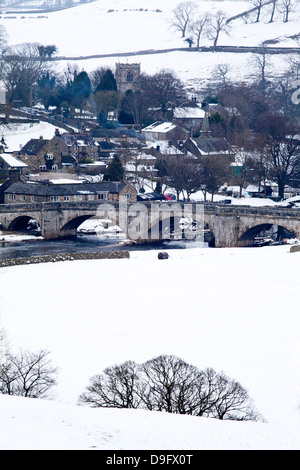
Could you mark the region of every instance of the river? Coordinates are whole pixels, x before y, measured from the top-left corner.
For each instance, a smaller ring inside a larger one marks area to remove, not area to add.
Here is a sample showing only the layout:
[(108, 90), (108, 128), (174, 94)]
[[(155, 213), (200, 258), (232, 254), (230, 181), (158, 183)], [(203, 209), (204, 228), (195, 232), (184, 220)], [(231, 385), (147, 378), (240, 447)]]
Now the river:
[(0, 237), (0, 260), (8, 259), (57, 254), (84, 253), (88, 253), (102, 251), (120, 251), (125, 250), (129, 251), (144, 250), (184, 249), (195, 246), (195, 242), (179, 240), (180, 241), (163, 241), (154, 243), (140, 244), (126, 244), (120, 235), (119, 239), (112, 236), (107, 237), (99, 235), (84, 235), (78, 234), (75, 239), (67, 239), (45, 240), (38, 237), (30, 239), (25, 238), (17, 241), (1, 241), (1, 234)]

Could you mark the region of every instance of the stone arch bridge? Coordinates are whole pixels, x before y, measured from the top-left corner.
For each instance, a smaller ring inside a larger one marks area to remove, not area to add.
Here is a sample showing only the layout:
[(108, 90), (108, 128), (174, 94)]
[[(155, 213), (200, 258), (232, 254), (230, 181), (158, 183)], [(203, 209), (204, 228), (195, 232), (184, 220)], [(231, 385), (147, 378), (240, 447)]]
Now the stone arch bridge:
[(187, 238), (186, 231), (182, 230), (180, 223), (183, 217), (187, 220), (193, 221), (192, 225), (202, 234), (204, 229), (213, 233), (216, 247), (229, 247), (248, 246), (261, 230), (267, 230), (273, 225), (285, 228), (296, 238), (300, 238), (300, 209), (275, 206), (254, 207), (250, 206), (229, 205), (214, 203), (141, 202), (130, 202), (123, 200), (119, 202), (96, 202), (92, 201), (82, 202), (11, 204), (0, 205), (0, 228), (10, 231), (22, 230), (28, 223), (32, 219), (36, 220), (41, 229), (42, 237), (49, 239), (75, 237), (79, 226), (86, 220), (93, 217), (107, 218), (122, 229), (128, 238), (140, 242), (146, 242), (160, 240)]

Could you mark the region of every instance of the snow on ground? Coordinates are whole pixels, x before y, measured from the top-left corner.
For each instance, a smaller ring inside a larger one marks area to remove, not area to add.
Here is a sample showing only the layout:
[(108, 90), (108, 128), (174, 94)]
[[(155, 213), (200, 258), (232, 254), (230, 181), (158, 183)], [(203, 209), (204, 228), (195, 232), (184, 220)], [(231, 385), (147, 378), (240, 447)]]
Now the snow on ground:
[[(57, 127), (45, 122), (41, 121), (38, 123), (26, 123), (20, 124), (14, 123), (3, 125), (5, 124), (0, 124), (0, 135), (4, 138), (8, 148), (5, 150), (8, 152), (18, 151), (31, 139), (38, 139), (41, 137), (45, 139), (50, 139), (54, 137), (55, 131)], [(67, 132), (63, 129), (61, 129), (62, 132)]]
[[(15, 18), (8, 18), (2, 17), (1, 22), (7, 30), (10, 44), (19, 44), (25, 42), (36, 42), (44, 44), (56, 44), (60, 56), (81, 56), (97, 54), (129, 52), (138, 50), (159, 49), (178, 47), (187, 47), (187, 43), (183, 42), (180, 33), (171, 27), (172, 11), (177, 5), (173, 0), (166, 0), (162, 3), (158, 0), (99, 0), (88, 4), (80, 5), (75, 8), (40, 15), (42, 14), (19, 15)], [(196, 0), (200, 11), (217, 11), (223, 8), (229, 16), (234, 15), (248, 9), (249, 3), (241, 1), (211, 2), (204, 2)]]
[(77, 407), (39, 400), (4, 396), (0, 396), (1, 419), (0, 426), (0, 450), (100, 450), (104, 451), (117, 450), (191, 450), (299, 450), (299, 434), (296, 428), (289, 428), (263, 423), (232, 422), (155, 412), (136, 410), (94, 409)]
[[(299, 253), (290, 253), (288, 246), (224, 249), (199, 248), (169, 250), (169, 260), (157, 260), (157, 251), (134, 251), (128, 260), (81, 261), (2, 268), (0, 272), (0, 323), (7, 331), (12, 349), (48, 349), (59, 373), (54, 402), (34, 402), (1, 396), (0, 446), (7, 448), (69, 447), (130, 448), (249, 448), (300, 448), (300, 380)], [(128, 360), (141, 362), (161, 354), (174, 354), (199, 368), (212, 367), (239, 381), (249, 392), (257, 409), (268, 423), (232, 423), (162, 415), (149, 412), (110, 410), (89, 410), (76, 407), (78, 397), (87, 385), (90, 377), (107, 367)], [(30, 432), (21, 433), (27, 423)]]
[[(8, 31), (10, 45), (26, 42), (37, 42), (43, 44), (56, 44), (59, 56), (75, 57), (75, 60), (57, 61), (54, 65), (61, 71), (65, 70), (69, 64), (76, 63), (79, 68), (89, 72), (103, 66), (114, 70), (116, 62), (137, 62), (141, 64), (141, 71), (152, 74), (164, 68), (173, 70), (182, 80), (198, 89), (208, 85), (219, 64), (227, 64), (229, 68), (227, 79), (234, 81), (252, 81), (256, 69), (253, 63), (253, 54), (214, 53), (201, 52), (173, 52), (164, 54), (124, 56), (80, 60), (80, 58), (97, 54), (106, 54), (113, 53), (120, 54), (145, 50), (157, 50), (188, 46), (179, 33), (171, 27), (172, 11), (176, 4), (173, 0), (163, 1), (133, 0), (129, 1), (119, 0), (100, 0), (63, 11), (48, 13), (42, 18), (37, 18), (40, 14), (7, 19), (3, 17), (0, 21)], [(248, 46), (261, 45), (263, 41), (277, 40), (275, 44), (284, 47), (290, 46), (297, 47), (297, 42), (290, 37), (299, 33), (299, 8), (295, 8), (288, 23), (283, 23), (282, 18), (278, 13), (273, 24), (269, 22), (269, 11), (265, 10), (259, 23), (245, 22), (241, 19), (231, 23), (229, 34), (220, 33), (219, 45), (231, 45)], [(199, 11), (213, 13), (222, 9), (229, 18), (252, 7), (251, 2), (235, 1), (197, 1)], [(282, 74), (289, 66), (289, 58), (285, 54), (270, 56), (270, 62), (266, 68), (266, 78), (273, 77)], [(212, 45), (212, 39), (205, 38), (201, 44), (207, 46)]]

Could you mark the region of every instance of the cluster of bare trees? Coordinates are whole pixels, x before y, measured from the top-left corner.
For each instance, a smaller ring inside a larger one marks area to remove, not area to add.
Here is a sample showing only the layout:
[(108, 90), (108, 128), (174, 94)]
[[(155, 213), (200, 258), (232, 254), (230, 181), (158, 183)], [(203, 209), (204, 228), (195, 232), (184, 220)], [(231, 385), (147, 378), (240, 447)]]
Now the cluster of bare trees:
[(212, 155), (198, 158), (180, 154), (161, 157), (157, 161), (156, 168), (158, 171), (158, 177), (161, 184), (172, 188), (176, 192), (178, 201), (182, 197), (188, 201), (193, 193), (200, 190), (203, 192), (205, 201), (209, 193), (213, 202), (214, 196), (227, 179), (231, 177), (230, 168), (230, 159), (222, 158)]
[(248, 420), (256, 421), (262, 418), (254, 408), (247, 391), (236, 381), (229, 378), (223, 373), (218, 373), (210, 368), (201, 370), (172, 355), (161, 355), (142, 364), (137, 364), (131, 360), (105, 369), (103, 373), (92, 377), (86, 391), (79, 398), (79, 404), (87, 404), (93, 407), (138, 408), (173, 413), (216, 418), (222, 420)]
[(227, 20), (227, 16), (225, 12), (221, 10), (217, 11), (215, 14), (203, 13), (205, 14), (199, 12), (198, 5), (194, 2), (190, 1), (186, 1), (178, 4), (173, 11), (172, 25), (176, 30), (180, 31), (183, 38), (187, 37), (187, 40), (191, 46), (194, 42), (197, 48), (200, 48), (200, 43), (202, 38), (206, 37), (213, 41), (213, 47), (216, 47), (218, 42), (219, 36), (222, 31), (228, 34), (230, 27)]
[(252, 0), (252, 3), (255, 9), (255, 22), (260, 22), (261, 18), (262, 12), (266, 11), (269, 15), (269, 23), (272, 23), (274, 21), (276, 13), (279, 13), (279, 15), (282, 15), (283, 22), (288, 22), (289, 20), (290, 13), (294, 10), (295, 6), (295, 0)]
[[(292, 71), (290, 71), (286, 79), (282, 77), (278, 82), (271, 82), (262, 79), (252, 85), (235, 85), (228, 83), (216, 89), (218, 95), (217, 102), (222, 103), (223, 109), (231, 110), (231, 112), (221, 114), (217, 113), (211, 116), (210, 123), (212, 134), (225, 137), (233, 147), (236, 155), (236, 162), (240, 168), (239, 173), (231, 174), (231, 184), (239, 185), (241, 189), (248, 184), (262, 185), (269, 180), (278, 184), (278, 195), (281, 200), (284, 196), (284, 189), (288, 186), (299, 187), (300, 181), (300, 127), (297, 106), (293, 105), (291, 98), (292, 92), (291, 81)], [(264, 57), (261, 57), (261, 67), (265, 67)]]
[(215, 14), (207, 13), (201, 13), (197, 4), (192, 1), (184, 1), (179, 3), (173, 11), (173, 17), (170, 25), (180, 32), (182, 36), (190, 45), (194, 44), (199, 49), (201, 40), (205, 37), (213, 41), (213, 47), (214, 49), (217, 45), (221, 31), (229, 35), (232, 20), (240, 16), (246, 21), (250, 18), (254, 17), (254, 22), (259, 22), (261, 19), (262, 12), (267, 11), (270, 16), (269, 23), (273, 22), (277, 13), (282, 16), (284, 22), (289, 22), (290, 13), (295, 9), (295, 0), (252, 0), (253, 8), (236, 17), (229, 18), (224, 10), (218, 10)]
[(49, 352), (45, 350), (41, 350), (37, 352), (23, 351), (18, 354), (14, 354), (10, 352), (6, 331), (2, 327), (0, 330), (0, 394), (11, 395), (32, 398), (48, 398), (50, 389), (56, 384), (56, 380), (57, 368), (52, 365)]

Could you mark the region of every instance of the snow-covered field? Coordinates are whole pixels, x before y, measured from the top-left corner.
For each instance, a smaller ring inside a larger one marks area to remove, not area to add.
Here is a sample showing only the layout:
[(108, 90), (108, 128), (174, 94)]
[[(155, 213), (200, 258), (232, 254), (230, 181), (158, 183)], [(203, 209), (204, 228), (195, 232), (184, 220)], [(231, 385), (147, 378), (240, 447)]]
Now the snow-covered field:
[[(187, 46), (180, 33), (171, 27), (172, 11), (179, 2), (171, 0), (158, 1), (140, 0), (99, 0), (73, 8), (44, 15), (38, 14), (16, 15), (16, 18), (7, 18), (3, 15), (0, 21), (5, 27), (9, 36), (9, 45), (27, 42), (35, 42), (46, 45), (54, 43), (57, 47), (59, 56), (76, 57), (75, 61), (70, 60), (55, 62), (58, 70), (65, 70), (68, 64), (77, 63), (79, 68), (89, 72), (101, 66), (108, 66), (114, 70), (116, 62), (139, 62), (143, 72), (152, 74), (163, 68), (172, 69), (183, 80), (198, 89), (209, 82), (219, 63), (229, 65), (228, 79), (233, 81), (244, 80), (252, 80), (255, 73), (252, 54), (209, 53), (189, 52), (173, 52), (164, 54), (125, 56), (79, 60), (79, 58), (99, 54), (120, 54), (145, 50), (167, 49)], [(277, 40), (277, 45), (284, 47), (298, 47), (298, 42), (290, 37), (299, 33), (300, 11), (298, 0), (294, 0), (295, 6), (288, 23), (283, 23), (281, 14), (277, 12), (274, 23), (269, 23), (270, 12), (268, 8), (263, 9), (262, 18), (258, 24), (250, 21), (237, 20), (231, 23), (229, 34), (221, 32), (218, 44), (225, 45), (254, 46), (268, 40)], [(196, 0), (199, 12), (207, 12), (214, 13), (222, 9), (228, 18), (253, 7), (250, 1), (208, 1)], [(266, 76), (273, 77), (285, 71), (289, 65), (289, 56), (279, 55), (270, 57), (270, 63), (266, 70)], [(212, 45), (212, 40), (204, 37), (200, 45)]]
[[(53, 402), (0, 396), (0, 448), (87, 448), (95, 446), (104, 449), (296, 449), (300, 449), (300, 324), (299, 307), (300, 253), (289, 253), (289, 246), (257, 248), (215, 249), (197, 248), (169, 250), (169, 260), (158, 260), (156, 251), (132, 252), (129, 260), (77, 261), (0, 269), (0, 324), (7, 330), (11, 348), (16, 351), (20, 348), (33, 350), (48, 349), (55, 365), (59, 367), (58, 384)], [(78, 397), (87, 385), (90, 377), (107, 367), (130, 359), (140, 363), (161, 354), (173, 354), (200, 368), (212, 367), (239, 381), (249, 392), (257, 409), (266, 419), (267, 423), (237, 423), (140, 411), (88, 409), (76, 406)]]
[[(195, 246), (189, 249), (169, 250), (169, 260), (157, 260), (157, 251), (134, 251), (128, 260), (79, 261), (0, 268), (0, 326), (6, 329), (12, 351), (49, 349), (53, 363), (59, 368), (58, 382), (52, 401), (27, 399), (0, 395), (0, 449), (266, 449), (300, 450), (300, 320), (299, 309), (300, 253), (289, 253), (289, 245), (260, 248), (211, 249)], [(161, 354), (173, 354), (200, 368), (211, 367), (238, 381), (246, 388), (266, 422), (253, 423), (231, 422), (137, 410), (92, 409), (77, 406), (77, 399), (87, 385), (90, 377), (109, 366), (129, 360), (141, 362)], [(33, 42), (57, 45), (60, 55), (81, 56), (187, 46), (178, 33), (170, 28), (171, 11), (177, 4), (172, 0), (100, 0), (69, 10), (47, 14), (44, 19), (34, 15), (0, 20), (8, 31), (10, 44)], [(116, 61), (141, 62), (142, 72), (153, 73), (162, 68), (172, 68), (185, 82), (200, 87), (210, 79), (216, 66), (222, 62), (230, 65), (229, 79), (250, 79), (253, 71), (251, 54), (192, 53), (173, 52), (167, 54), (82, 60), (76, 63), (88, 72), (104, 65), (114, 68)], [(221, 34), (219, 44), (254, 45), (268, 39), (278, 38), (281, 46), (296, 46), (289, 36), (299, 32), (299, 2), (287, 25), (278, 16), (274, 24), (268, 24), (266, 16), (260, 24), (235, 22), (229, 36)], [(42, 123), (17, 129), (0, 127), (10, 151), (17, 150), (31, 138), (52, 138), (55, 127)], [(251, 3), (238, 1), (214, 2), (196, 0), (203, 12), (224, 9), (230, 17), (248, 8)], [(268, 73), (279, 73), (288, 67), (287, 56), (274, 56)], [(56, 62), (61, 71), (71, 61)], [(249, 200), (267, 205), (272, 201)], [(249, 203), (246, 198), (232, 203)]]
[[(6, 151), (9, 152), (19, 151), (30, 139), (40, 139), (38, 138), (50, 139), (54, 137), (56, 127), (46, 122), (41, 121), (38, 123), (24, 123), (22, 124), (12, 123), (4, 125), (5, 124), (0, 124), (0, 136), (4, 137), (7, 147)], [(67, 132), (63, 129), (61, 129), (62, 132)]]

